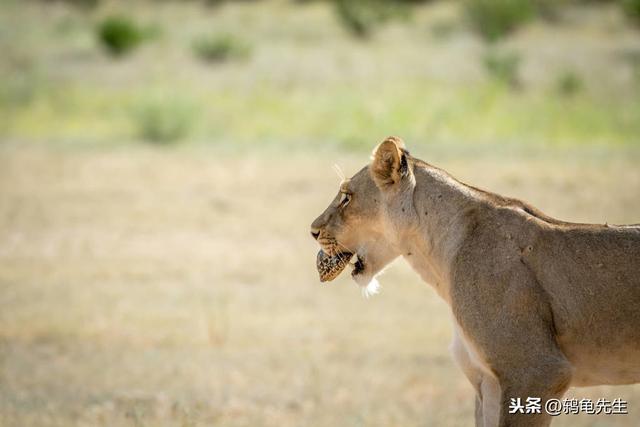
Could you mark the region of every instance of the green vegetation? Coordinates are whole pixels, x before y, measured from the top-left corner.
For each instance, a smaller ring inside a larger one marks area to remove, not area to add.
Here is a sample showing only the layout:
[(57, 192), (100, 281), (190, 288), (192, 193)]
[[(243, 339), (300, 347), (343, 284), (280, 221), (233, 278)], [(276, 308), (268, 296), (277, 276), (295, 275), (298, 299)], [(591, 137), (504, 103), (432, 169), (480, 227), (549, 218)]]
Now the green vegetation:
[(132, 115), (137, 133), (142, 139), (152, 143), (163, 144), (170, 144), (181, 140), (188, 136), (191, 132), (195, 123), (196, 115), (196, 107), (191, 103), (182, 99), (172, 99), (170, 100), (166, 97), (160, 97), (145, 101), (135, 107)]
[(406, 18), (408, 15), (408, 9), (396, 0), (334, 0), (335, 12), (342, 25), (353, 35), (360, 38), (366, 38), (372, 35), (376, 27), (393, 18)]
[[(182, 140), (208, 141), (213, 144), (227, 143), (236, 147), (259, 147), (267, 144), (311, 150), (329, 146), (369, 152), (372, 143), (389, 134), (399, 133), (409, 141), (432, 144), (445, 143), (461, 144), (508, 143), (523, 145), (549, 144), (566, 145), (602, 143), (611, 144), (635, 144), (640, 133), (640, 99), (598, 99), (587, 95), (578, 97), (568, 104), (560, 103), (545, 90), (513, 91), (504, 83), (460, 86), (410, 81), (400, 85), (386, 82), (373, 86), (352, 86), (337, 84), (315, 89), (296, 89), (286, 94), (276, 85), (262, 85), (259, 89), (248, 91), (236, 88), (225, 90), (203, 88), (196, 82), (175, 87), (175, 91), (162, 98), (148, 97), (148, 90), (115, 92), (85, 87), (61, 87), (42, 90), (29, 102), (5, 111), (3, 116), (9, 125), (4, 131), (5, 137), (32, 140), (64, 141), (81, 139), (88, 142), (140, 139), (154, 142), (167, 143)], [(122, 117), (121, 105), (133, 105), (128, 116)], [(385, 99), (383, 105), (373, 100)]]
[(634, 22), (638, 25), (640, 25), (640, 0), (622, 0), (622, 4), (626, 15)]
[(110, 16), (102, 21), (97, 28), (97, 37), (101, 43), (112, 56), (122, 56), (131, 52), (141, 44), (147, 36), (145, 30), (138, 25), (135, 21), (130, 18), (123, 16)]
[(575, 0), (532, 0), (535, 7), (536, 12), (540, 17), (549, 21), (559, 21), (561, 9)]
[(0, 85), (0, 106), (9, 109), (18, 109), (28, 107), (30, 103), (34, 101), (37, 97), (39, 90), (41, 90), (41, 84), (38, 78), (32, 70), (28, 70), (22, 69), (2, 78)]
[(486, 70), (490, 77), (499, 82), (507, 85), (513, 88), (518, 88), (521, 84), (519, 74), (519, 69), (521, 58), (516, 52), (504, 52), (492, 49), (483, 57), (483, 63)]
[(578, 74), (573, 71), (568, 70), (563, 72), (557, 77), (556, 86), (557, 91), (562, 95), (566, 96), (570, 96), (574, 95), (582, 90), (584, 86), (584, 82)]
[(240, 60), (248, 58), (251, 52), (251, 47), (249, 43), (231, 34), (212, 34), (214, 35), (203, 36), (196, 39), (192, 45), (195, 55), (201, 59), (208, 62), (220, 62), (228, 60)]
[(464, 0), (464, 7), (466, 15), (473, 28), (485, 39), (492, 42), (504, 37), (535, 17), (535, 8), (531, 0)]
[[(163, 32), (163, 38), (135, 61), (107, 63), (95, 53), (94, 27), (88, 13), (73, 8), (33, 30), (33, 16), (45, 16), (50, 5), (36, 4), (32, 10), (3, 4), (0, 16), (0, 30), (14, 35), (16, 43), (0, 43), (5, 54), (0, 61), (0, 134), (4, 140), (37, 141), (74, 141), (109, 144), (121, 141), (144, 140), (162, 144), (199, 141), (232, 147), (294, 146), (304, 150), (334, 147), (369, 151), (373, 142), (395, 132), (409, 140), (432, 144), (598, 144), (637, 144), (640, 131), (640, 104), (632, 57), (615, 55), (626, 32), (606, 32), (610, 23), (601, 23), (595, 13), (584, 28), (575, 20), (576, 33), (567, 28), (558, 36), (557, 27), (565, 24), (540, 22), (537, 37), (510, 38), (489, 47), (469, 41), (460, 7), (450, 1), (401, 6), (416, 12), (410, 20), (398, 22), (386, 29), (385, 37), (372, 37), (365, 43), (354, 43), (351, 34), (342, 31), (332, 3), (281, 4), (269, 1), (210, 8), (198, 3), (154, 2), (154, 22)], [(578, 75), (560, 53), (568, 47), (578, 49), (585, 67), (598, 63), (590, 74)], [(136, 27), (134, 41), (148, 36), (149, 30), (138, 23), (150, 21), (144, 8), (131, 10), (126, 28)], [(597, 45), (613, 59), (603, 65), (600, 57), (590, 56), (589, 43), (599, 37)], [(233, 67), (194, 67), (194, 59), (215, 63), (222, 61), (235, 62)], [(262, 53), (252, 61), (241, 61), (255, 49)], [(62, 24), (71, 25), (72, 30), (60, 32)], [(107, 16), (120, 16), (115, 6)], [(158, 92), (168, 95), (162, 98), (148, 96)]]
[(76, 6), (83, 8), (90, 9), (95, 7), (99, 5), (100, 1), (101, 0), (66, 0), (70, 3)]

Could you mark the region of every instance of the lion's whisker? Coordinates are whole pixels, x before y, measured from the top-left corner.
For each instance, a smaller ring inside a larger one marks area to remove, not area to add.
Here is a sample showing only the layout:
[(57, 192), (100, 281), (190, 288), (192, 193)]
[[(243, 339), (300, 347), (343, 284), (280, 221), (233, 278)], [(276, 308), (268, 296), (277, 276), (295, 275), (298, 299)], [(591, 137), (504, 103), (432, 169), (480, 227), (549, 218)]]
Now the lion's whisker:
[(340, 165), (334, 164), (333, 167), (338, 176), (341, 180), (341, 182), (344, 182), (346, 179), (345, 175), (339, 166)]

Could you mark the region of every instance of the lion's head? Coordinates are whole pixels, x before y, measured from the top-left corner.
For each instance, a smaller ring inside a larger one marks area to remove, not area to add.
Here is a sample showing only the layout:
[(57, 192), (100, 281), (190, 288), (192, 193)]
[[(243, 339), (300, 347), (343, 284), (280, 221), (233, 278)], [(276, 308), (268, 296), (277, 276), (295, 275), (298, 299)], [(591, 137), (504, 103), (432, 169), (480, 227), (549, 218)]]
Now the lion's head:
[(381, 270), (401, 253), (398, 247), (401, 234), (398, 229), (412, 213), (411, 196), (415, 184), (410, 159), (402, 141), (396, 137), (389, 137), (374, 150), (371, 164), (363, 168), (351, 178), (342, 182), (338, 193), (328, 207), (311, 225), (311, 234), (320, 244), (321, 249), (317, 256), (317, 266), (321, 281), (330, 281), (339, 275), (352, 260), (352, 278), (369, 292), (374, 292), (378, 289), (375, 277)]

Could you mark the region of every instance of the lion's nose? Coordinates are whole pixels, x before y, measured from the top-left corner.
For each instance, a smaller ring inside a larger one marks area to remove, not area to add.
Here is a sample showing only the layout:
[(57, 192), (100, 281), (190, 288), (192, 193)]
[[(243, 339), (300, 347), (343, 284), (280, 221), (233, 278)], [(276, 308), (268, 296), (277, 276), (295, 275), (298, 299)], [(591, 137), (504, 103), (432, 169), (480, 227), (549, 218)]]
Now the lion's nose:
[(311, 232), (312, 237), (316, 240), (317, 240), (320, 234), (320, 231), (316, 229), (312, 229)]

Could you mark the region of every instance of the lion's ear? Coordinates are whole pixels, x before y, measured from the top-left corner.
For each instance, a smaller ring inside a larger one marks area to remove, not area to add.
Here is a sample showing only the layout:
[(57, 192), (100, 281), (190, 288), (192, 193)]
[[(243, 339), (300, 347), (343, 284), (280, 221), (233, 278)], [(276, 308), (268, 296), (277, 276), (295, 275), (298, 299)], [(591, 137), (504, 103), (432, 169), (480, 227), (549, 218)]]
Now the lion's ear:
[(406, 151), (404, 148), (404, 143), (399, 137), (387, 137), (374, 151), (370, 170), (372, 178), (380, 189), (385, 189), (399, 183), (404, 177), (408, 176), (409, 172), (406, 156)]

